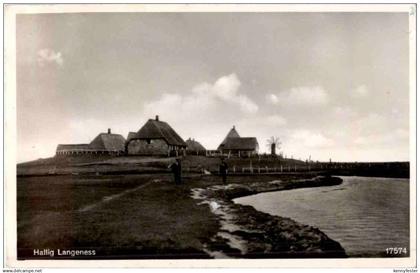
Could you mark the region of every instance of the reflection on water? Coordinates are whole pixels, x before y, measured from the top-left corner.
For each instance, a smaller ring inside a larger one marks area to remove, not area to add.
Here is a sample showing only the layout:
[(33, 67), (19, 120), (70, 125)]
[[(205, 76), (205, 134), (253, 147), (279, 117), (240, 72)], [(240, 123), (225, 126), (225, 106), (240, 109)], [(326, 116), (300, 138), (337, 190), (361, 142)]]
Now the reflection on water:
[(299, 189), (266, 193), (235, 199), (236, 203), (251, 205), (261, 211), (272, 214), (291, 218), (299, 222), (320, 228), (324, 232), (331, 238), (339, 242), (345, 249), (349, 256), (380, 256), (385, 255), (385, 249), (392, 247), (405, 247), (409, 252), (409, 179), (353, 177), (342, 177), (343, 183), (337, 186)]

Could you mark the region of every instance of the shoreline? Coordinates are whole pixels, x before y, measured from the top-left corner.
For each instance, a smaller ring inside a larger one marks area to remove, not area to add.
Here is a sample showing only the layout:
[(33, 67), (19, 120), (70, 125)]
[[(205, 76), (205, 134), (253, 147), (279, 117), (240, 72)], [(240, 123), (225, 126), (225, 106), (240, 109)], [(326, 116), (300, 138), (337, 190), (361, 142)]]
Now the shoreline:
[(343, 258), (348, 257), (341, 245), (330, 238), (318, 228), (299, 223), (289, 218), (271, 215), (257, 210), (251, 206), (246, 206), (234, 203), (233, 199), (260, 193), (301, 188), (340, 185), (343, 179), (328, 176), (324, 177), (318, 176), (314, 178), (290, 180), (288, 181), (276, 180), (266, 183), (256, 182), (245, 185), (239, 184), (216, 185), (205, 188), (198, 188), (192, 189), (192, 197), (204, 204), (209, 205), (211, 212), (218, 216), (221, 227), (219, 231), (205, 247), (204, 251), (214, 258)]
[[(301, 188), (340, 185), (343, 178), (327, 176), (319, 176), (315, 173), (291, 173), (255, 175), (228, 175), (228, 184), (223, 186), (221, 176), (184, 173), (182, 185), (174, 185), (172, 174), (87, 175), (48, 176), (17, 177), (18, 259), (51, 259), (47, 257), (33, 257), (32, 249), (56, 248), (77, 249), (88, 247), (95, 249), (97, 259), (165, 259), (169, 258), (178, 259), (243, 258), (338, 258), (347, 257), (346, 252), (338, 242), (332, 240), (318, 228), (305, 225), (289, 218), (271, 215), (257, 210), (251, 206), (235, 204), (233, 199), (260, 193)], [(35, 203), (31, 200), (43, 200)]]

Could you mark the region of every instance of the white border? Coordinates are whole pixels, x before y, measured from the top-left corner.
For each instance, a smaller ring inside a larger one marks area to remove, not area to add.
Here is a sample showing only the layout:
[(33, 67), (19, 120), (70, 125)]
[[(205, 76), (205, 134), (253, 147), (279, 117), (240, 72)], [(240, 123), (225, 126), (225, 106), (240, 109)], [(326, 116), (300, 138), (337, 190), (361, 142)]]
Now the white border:
[[(368, 267), (387, 268), (410, 267), (416, 266), (416, 144), (415, 136), (416, 132), (416, 6), (412, 4), (260, 4), (123, 4), (88, 4), (84, 5), (78, 4), (19, 5), (11, 4), (5, 6), (4, 23), (5, 57), (4, 62), (5, 68), (5, 99), (4, 103), (5, 151), (5, 202), (5, 241), (6, 267), (40, 267), (44, 268), (59, 267), (107, 268), (114, 267), (157, 267), (161, 268), (174, 267), (234, 267), (238, 268), (283, 267), (288, 268), (292, 267), (309, 268), (320, 267), (353, 268)], [(410, 80), (410, 194), (410, 241), (411, 258), (358, 258), (336, 259), (252, 259), (186, 260), (99, 260), (76, 261), (72, 260), (36, 260), (16, 261), (16, 133), (16, 56), (15, 52), (16, 40), (16, 32), (15, 18), (16, 14), (47, 13), (98, 12), (246, 12), (373, 12), (415, 12), (409, 16)]]

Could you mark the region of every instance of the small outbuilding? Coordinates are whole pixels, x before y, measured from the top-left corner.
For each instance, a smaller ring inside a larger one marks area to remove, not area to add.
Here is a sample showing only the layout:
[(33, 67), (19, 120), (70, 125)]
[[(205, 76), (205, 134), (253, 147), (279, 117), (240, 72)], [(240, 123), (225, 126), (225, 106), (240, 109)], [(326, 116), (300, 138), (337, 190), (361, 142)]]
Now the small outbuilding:
[(187, 154), (196, 155), (206, 155), (206, 150), (204, 146), (200, 143), (194, 139), (189, 138), (189, 139), (186, 140), (187, 148)]
[(130, 136), (130, 138), (127, 142), (126, 150), (128, 155), (139, 155), (162, 156), (176, 156), (185, 154), (187, 144), (168, 123), (159, 120), (159, 115), (154, 119), (149, 119), (143, 127), (137, 132), (135, 136)]

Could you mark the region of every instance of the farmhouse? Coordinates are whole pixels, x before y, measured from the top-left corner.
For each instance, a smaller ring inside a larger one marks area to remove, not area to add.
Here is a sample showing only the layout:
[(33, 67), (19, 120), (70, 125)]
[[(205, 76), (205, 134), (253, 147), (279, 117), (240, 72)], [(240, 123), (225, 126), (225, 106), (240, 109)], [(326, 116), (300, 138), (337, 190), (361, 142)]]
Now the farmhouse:
[(91, 151), (88, 144), (58, 144), (57, 148), (56, 149), (56, 154), (59, 155), (66, 155), (79, 154), (83, 154), (90, 153)]
[(227, 139), (232, 138), (238, 138), (240, 137), (238, 133), (235, 128), (235, 126), (232, 126), (234, 127), (230, 130), (225, 138), (219, 146), (218, 149), (220, 151), (222, 151), (227, 141)]
[(205, 155), (206, 153), (206, 149), (197, 141), (193, 139), (189, 138), (190, 139), (186, 140), (187, 148), (186, 147), (188, 155), (189, 154), (196, 155)]
[(100, 133), (91, 143), (87, 144), (58, 144), (56, 151), (56, 155), (72, 155), (95, 154), (116, 154), (118, 155), (124, 153), (125, 143), (124, 137), (118, 134), (112, 134), (109, 128), (107, 133)]
[(123, 136), (118, 134), (112, 134), (110, 129), (108, 129), (108, 133), (100, 133), (89, 145), (90, 148), (94, 151), (106, 153), (111, 154), (121, 154), (125, 152), (125, 140)]
[(254, 137), (240, 137), (236, 138), (228, 138), (223, 148), (222, 152), (225, 154), (242, 156), (247, 156), (249, 157), (258, 153), (259, 146), (256, 138)]
[(254, 137), (240, 137), (234, 126), (229, 132), (221, 144), (219, 145), (218, 150), (225, 154), (232, 155), (236, 155), (240, 157), (243, 156), (247, 156), (249, 157), (258, 153), (259, 147), (258, 140)]
[(134, 135), (129, 135), (130, 139), (127, 141), (126, 148), (127, 154), (132, 155), (150, 155), (159, 156), (184, 155), (186, 150), (187, 145), (183, 139), (165, 122), (159, 120), (159, 115), (154, 119), (149, 119), (143, 127)]

